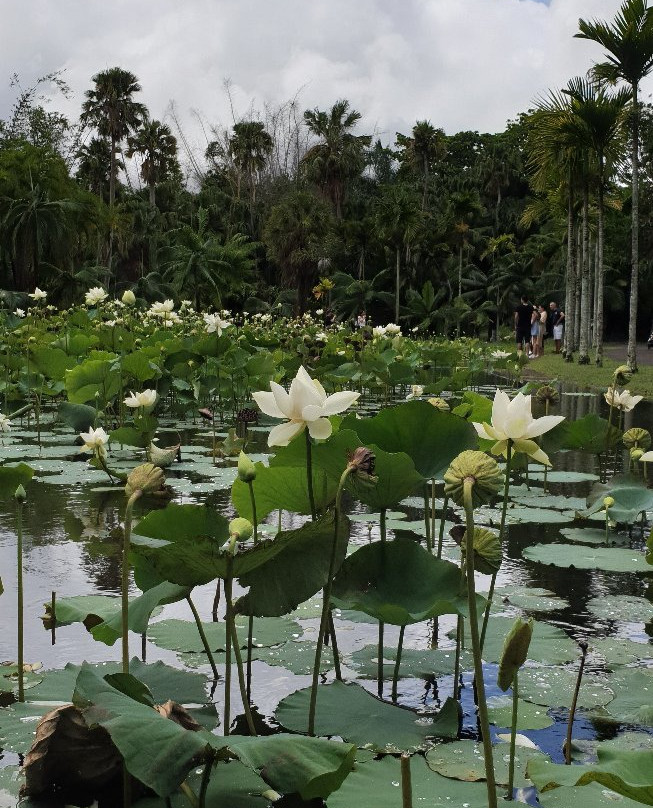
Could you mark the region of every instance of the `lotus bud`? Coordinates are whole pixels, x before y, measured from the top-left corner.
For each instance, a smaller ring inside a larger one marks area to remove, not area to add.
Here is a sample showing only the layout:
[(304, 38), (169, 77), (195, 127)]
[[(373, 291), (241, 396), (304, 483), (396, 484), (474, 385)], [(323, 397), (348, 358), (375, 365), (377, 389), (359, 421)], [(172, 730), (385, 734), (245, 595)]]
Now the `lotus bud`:
[(630, 457), (632, 461), (639, 461), (644, 454), (644, 450), (640, 448), (631, 448), (630, 451)]
[(255, 465), (251, 459), (241, 450), (238, 461), (238, 465), (237, 467), (239, 480), (245, 483), (252, 483), (256, 478), (257, 473), (256, 470)]
[(440, 397), (432, 397), (428, 399), (428, 403), (440, 410), (445, 412), (450, 410), (450, 407), (446, 400)]
[(651, 435), (648, 430), (641, 428), (632, 428), (623, 433), (622, 437), (623, 445), (630, 449), (639, 448), (645, 450), (649, 449), (651, 445)]
[(457, 504), (462, 505), (464, 500), (464, 489), (466, 480), (472, 480), (472, 501), (474, 506), (487, 502), (499, 492), (503, 481), (503, 476), (496, 461), (482, 452), (473, 450), (467, 450), (458, 455), (452, 462), (444, 476), (445, 486), (445, 494)]
[(376, 457), (374, 453), (366, 447), (358, 447), (356, 450), (347, 452), (348, 462), (348, 466), (352, 474), (358, 481), (371, 484), (375, 484), (378, 480), (374, 475)]
[(615, 502), (614, 498), (611, 496), (606, 496), (603, 500), (603, 504), (606, 509), (606, 510), (611, 507), (614, 506)]
[[(483, 574), (491, 575), (495, 573), (499, 570), (502, 560), (502, 549), (501, 542), (498, 535), (487, 529), (474, 527), (473, 539), (474, 561), (474, 569)], [(462, 538), (461, 549), (464, 568), (465, 564), (466, 535), (466, 530)]]
[(128, 476), (125, 488), (125, 492), (128, 498), (132, 496), (135, 492), (140, 490), (143, 494), (147, 494), (159, 492), (163, 487), (165, 480), (163, 471), (158, 467), (150, 463), (145, 463), (135, 468)]
[(546, 384), (539, 387), (535, 395), (538, 400), (542, 402), (547, 402), (552, 405), (557, 404), (559, 397), (558, 391), (550, 385)]
[(253, 526), (250, 521), (242, 517), (236, 517), (229, 524), (229, 530), (230, 536), (238, 541), (246, 541), (253, 536)]
[(129, 305), (134, 305), (136, 301), (136, 298), (133, 291), (127, 289), (123, 294), (121, 299), (124, 304)]
[(514, 677), (526, 660), (533, 630), (533, 620), (525, 621), (519, 616), (515, 622), (511, 630), (505, 639), (498, 672), (497, 683), (500, 689), (505, 692), (513, 683)]
[(632, 372), (630, 368), (626, 365), (621, 365), (616, 368), (613, 375), (613, 381), (615, 386), (624, 386), (628, 384), (632, 377)]
[(14, 494), (15, 500), (20, 504), (24, 504), (27, 498), (26, 491), (21, 483), (17, 488)]

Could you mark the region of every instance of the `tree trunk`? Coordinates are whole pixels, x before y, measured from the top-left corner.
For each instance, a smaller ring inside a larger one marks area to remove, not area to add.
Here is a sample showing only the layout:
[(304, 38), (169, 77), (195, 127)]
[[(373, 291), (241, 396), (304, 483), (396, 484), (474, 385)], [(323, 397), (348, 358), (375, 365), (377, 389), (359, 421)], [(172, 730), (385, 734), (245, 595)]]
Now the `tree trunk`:
[(596, 347), (595, 362), (597, 366), (602, 366), (603, 360), (603, 315), (604, 293), (604, 269), (603, 262), (604, 240), (604, 204), (603, 171), (603, 157), (599, 155), (600, 172), (598, 194), (597, 251), (596, 272), (597, 284), (595, 318), (595, 343)]
[(396, 279), (395, 302), (395, 323), (399, 325), (399, 301), (400, 279), (400, 269), (401, 253), (400, 246), (396, 246)]
[(582, 365), (589, 364), (590, 336), (590, 323), (591, 319), (590, 306), (591, 302), (590, 287), (590, 247), (589, 224), (589, 180), (585, 178), (583, 188), (582, 236), (583, 244), (583, 254), (581, 270), (581, 294), (580, 317), (580, 338), (578, 364)]
[(156, 209), (156, 187), (155, 183), (151, 183), (148, 185), (149, 199), (149, 203), (151, 208)]
[(583, 233), (582, 226), (577, 225), (576, 232), (577, 237), (576, 252), (575, 287), (575, 309), (574, 307), (573, 350), (575, 351), (579, 350), (580, 339), (581, 319), (582, 285), (582, 269), (584, 260), (583, 251)]
[(639, 234), (639, 203), (638, 170), (639, 166), (638, 153), (638, 119), (639, 115), (638, 104), (638, 87), (636, 83), (632, 86), (633, 100), (633, 126), (631, 150), (632, 172), (632, 212), (631, 235), (631, 280), (628, 335), (627, 360), (628, 365), (632, 372), (637, 372), (636, 340), (638, 300)]
[(563, 353), (564, 357), (571, 356), (573, 350), (572, 345), (571, 332), (568, 326), (570, 322), (573, 324), (572, 314), (573, 306), (575, 284), (574, 271), (575, 264), (574, 251), (574, 211), (573, 196), (571, 182), (571, 170), (569, 173), (567, 235), (567, 257), (564, 312), (566, 316), (564, 322)]

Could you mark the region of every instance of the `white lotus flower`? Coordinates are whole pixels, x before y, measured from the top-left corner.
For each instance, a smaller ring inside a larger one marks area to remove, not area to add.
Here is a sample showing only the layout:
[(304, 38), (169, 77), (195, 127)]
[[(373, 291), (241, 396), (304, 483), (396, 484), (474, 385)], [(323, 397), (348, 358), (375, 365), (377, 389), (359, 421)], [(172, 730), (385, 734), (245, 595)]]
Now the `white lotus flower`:
[(87, 449), (100, 457), (106, 457), (106, 445), (109, 439), (108, 435), (102, 427), (95, 429), (91, 427), (87, 433), (79, 433), (84, 443), (83, 449)]
[(124, 399), (124, 404), (128, 407), (136, 409), (137, 408), (145, 408), (153, 406), (157, 399), (157, 392), (152, 389), (146, 389), (141, 392), (136, 394), (132, 391), (130, 391), (130, 396)]
[(43, 291), (37, 286), (32, 294), (31, 292), (28, 296), (36, 302), (47, 299), (47, 292)]
[(217, 333), (218, 337), (221, 336), (223, 330), (232, 325), (229, 321), (221, 319), (220, 315), (205, 313), (203, 317), (206, 327), (207, 333)]
[(612, 387), (609, 387), (604, 396), (606, 401), (609, 405), (626, 412), (632, 410), (643, 398), (643, 396), (633, 396), (628, 390), (624, 390), (620, 393)]
[(424, 387), (421, 385), (411, 385), (411, 389), (410, 393), (406, 396), (406, 400), (410, 400), (414, 398), (417, 398), (423, 395), (424, 391)]
[(136, 301), (135, 295), (133, 291), (128, 289), (123, 294), (121, 300), (123, 304), (130, 305), (134, 305)]
[(653, 450), (649, 450), (643, 454), (639, 457), (639, 462), (653, 462)]
[(317, 439), (326, 439), (332, 434), (332, 426), (327, 417), (345, 411), (359, 398), (360, 393), (344, 391), (328, 396), (320, 382), (311, 378), (302, 365), (291, 383), (289, 392), (275, 382), (270, 383), (271, 392), (256, 392), (252, 396), (263, 413), (274, 418), (287, 419), (287, 421), (274, 427), (268, 437), (268, 446), (285, 446), (297, 435), (307, 428), (311, 437)]
[(512, 441), (512, 452), (524, 452), (536, 461), (551, 466), (550, 460), (533, 439), (549, 431), (564, 420), (564, 416), (545, 416), (534, 420), (531, 409), (531, 396), (525, 396), (520, 392), (512, 401), (504, 391), (497, 389), (493, 403), (491, 424), (474, 422), (473, 424), (480, 438), (496, 441), (491, 450), (493, 454), (507, 456), (508, 441)]
[(316, 313), (317, 316), (319, 316), (323, 315), (323, 309), (317, 309), (315, 313)]
[(108, 296), (108, 294), (103, 287), (93, 287), (88, 290), (85, 295), (85, 304), (88, 306), (95, 306), (104, 301)]
[(510, 352), (505, 351), (501, 350), (495, 350), (491, 352), (491, 354), (492, 358), (499, 359), (503, 359), (508, 357), (511, 355)]
[(374, 338), (376, 339), (384, 337), (386, 333), (386, 328), (382, 326), (375, 326), (372, 331), (373, 337)]
[(156, 302), (152, 304), (149, 311), (152, 315), (165, 318), (174, 310), (174, 304), (173, 300), (169, 299), (163, 302)]
[(401, 328), (398, 324), (390, 323), (385, 326), (385, 333), (392, 335), (396, 335), (401, 333)]
[(19, 317), (20, 318), (24, 318), (26, 315), (24, 310), (20, 308), (17, 308), (15, 311), (15, 315)]
[(5, 414), (0, 413), (0, 432), (10, 432), (11, 428), (11, 422), (8, 416), (4, 415)]

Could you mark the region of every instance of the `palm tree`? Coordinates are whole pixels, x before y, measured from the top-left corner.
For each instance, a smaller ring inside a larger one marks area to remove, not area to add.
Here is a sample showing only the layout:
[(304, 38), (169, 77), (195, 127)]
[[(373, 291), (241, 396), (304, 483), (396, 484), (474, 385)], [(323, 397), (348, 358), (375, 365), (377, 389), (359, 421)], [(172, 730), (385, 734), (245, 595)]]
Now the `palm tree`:
[(430, 121), (417, 121), (412, 130), (412, 137), (408, 137), (397, 132), (396, 143), (405, 150), (401, 158), (402, 162), (410, 166), (422, 178), (422, 211), (426, 210), (429, 179), (431, 169), (438, 161), (442, 160), (446, 152), (446, 143), (445, 134), (442, 129), (435, 129)]
[(228, 142), (229, 150), (234, 165), (237, 170), (237, 198), (240, 199), (241, 185), (241, 177), (245, 175), (249, 191), (250, 227), (252, 238), (254, 234), (254, 220), (257, 182), (261, 171), (265, 168), (266, 163), (274, 147), (274, 142), (263, 123), (258, 121), (244, 121), (233, 125), (233, 133)]
[(385, 188), (376, 205), (375, 217), (376, 225), (380, 238), (395, 250), (395, 322), (399, 322), (401, 273), (401, 255), (402, 249), (408, 249), (419, 227), (422, 216), (418, 203), (413, 193), (402, 185), (390, 185)]
[[(510, 254), (514, 254), (516, 247), (514, 234), (502, 234), (498, 236), (489, 238), (486, 244), (486, 248), (480, 255), (481, 261), (488, 256), (491, 260), (491, 271), (489, 279), (488, 292), (494, 291), (496, 295), (496, 308), (495, 341), (499, 340), (500, 316), (500, 305), (502, 296), (505, 296), (507, 292), (505, 281), (506, 277), (505, 271), (502, 265), (504, 263), (501, 259)], [(499, 271), (499, 276), (502, 282), (497, 282), (497, 271)], [(494, 289), (492, 284), (494, 281)]]
[[(93, 138), (77, 151), (77, 178), (84, 186), (89, 191), (106, 201), (106, 190), (110, 186), (111, 168), (111, 154), (110, 145), (105, 138)], [(125, 168), (122, 161), (117, 161), (117, 169)]]
[[(458, 298), (462, 298), (463, 274), (463, 254), (473, 236), (471, 224), (475, 216), (483, 211), (477, 192), (473, 191), (458, 191), (451, 194), (449, 199), (450, 215), (453, 226), (450, 235), (450, 239), (458, 250)], [(457, 333), (461, 331), (458, 326)]]
[(86, 100), (82, 106), (81, 122), (95, 127), (100, 136), (107, 138), (110, 144), (110, 166), (109, 205), (113, 206), (115, 199), (117, 168), (117, 151), (119, 145), (129, 133), (137, 129), (148, 114), (144, 105), (133, 100), (133, 95), (141, 90), (137, 77), (130, 72), (118, 67), (114, 67), (100, 72), (93, 76), (94, 88), (86, 91)]
[(625, 0), (611, 24), (599, 21), (579, 20), (579, 32), (574, 36), (599, 43), (607, 52), (607, 61), (596, 65), (594, 71), (597, 77), (611, 82), (624, 81), (631, 87), (633, 108), (631, 137), (632, 197), (631, 250), (631, 281), (628, 336), (628, 364), (632, 371), (637, 371), (636, 347), (639, 265), (639, 112), (638, 90), (641, 80), (653, 70), (653, 9), (649, 8), (646, 0)]
[(351, 131), (361, 118), (361, 113), (351, 109), (348, 101), (343, 99), (336, 102), (328, 113), (317, 109), (304, 111), (304, 121), (310, 132), (321, 140), (307, 151), (302, 160), (310, 179), (320, 187), (331, 202), (337, 219), (342, 219), (342, 207), (345, 197), (347, 181), (360, 174), (365, 164), (365, 149), (370, 146), (372, 136), (362, 135), (354, 135)]
[(148, 187), (150, 204), (152, 208), (156, 208), (156, 190), (157, 184), (174, 174), (180, 175), (180, 171), (177, 156), (177, 141), (171, 131), (170, 127), (156, 120), (151, 120), (146, 118), (138, 129), (127, 136), (128, 149), (125, 156), (132, 158), (136, 153), (142, 156), (140, 171), (142, 179)]

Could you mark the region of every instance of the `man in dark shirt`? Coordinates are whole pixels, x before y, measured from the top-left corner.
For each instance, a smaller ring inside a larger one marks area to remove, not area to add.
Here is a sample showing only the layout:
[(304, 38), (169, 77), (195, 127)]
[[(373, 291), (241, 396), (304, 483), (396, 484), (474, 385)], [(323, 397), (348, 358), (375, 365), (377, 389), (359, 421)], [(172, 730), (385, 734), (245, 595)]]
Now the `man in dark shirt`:
[(521, 302), (516, 308), (514, 314), (514, 318), (516, 333), (516, 341), (519, 349), (524, 350), (524, 343), (529, 344), (531, 337), (531, 320), (534, 307), (530, 303), (527, 295), (522, 295)]
[(548, 320), (550, 322), (555, 346), (555, 353), (561, 353), (562, 342), (565, 316), (563, 311), (558, 307), (556, 302), (553, 301), (549, 303), (550, 313)]

